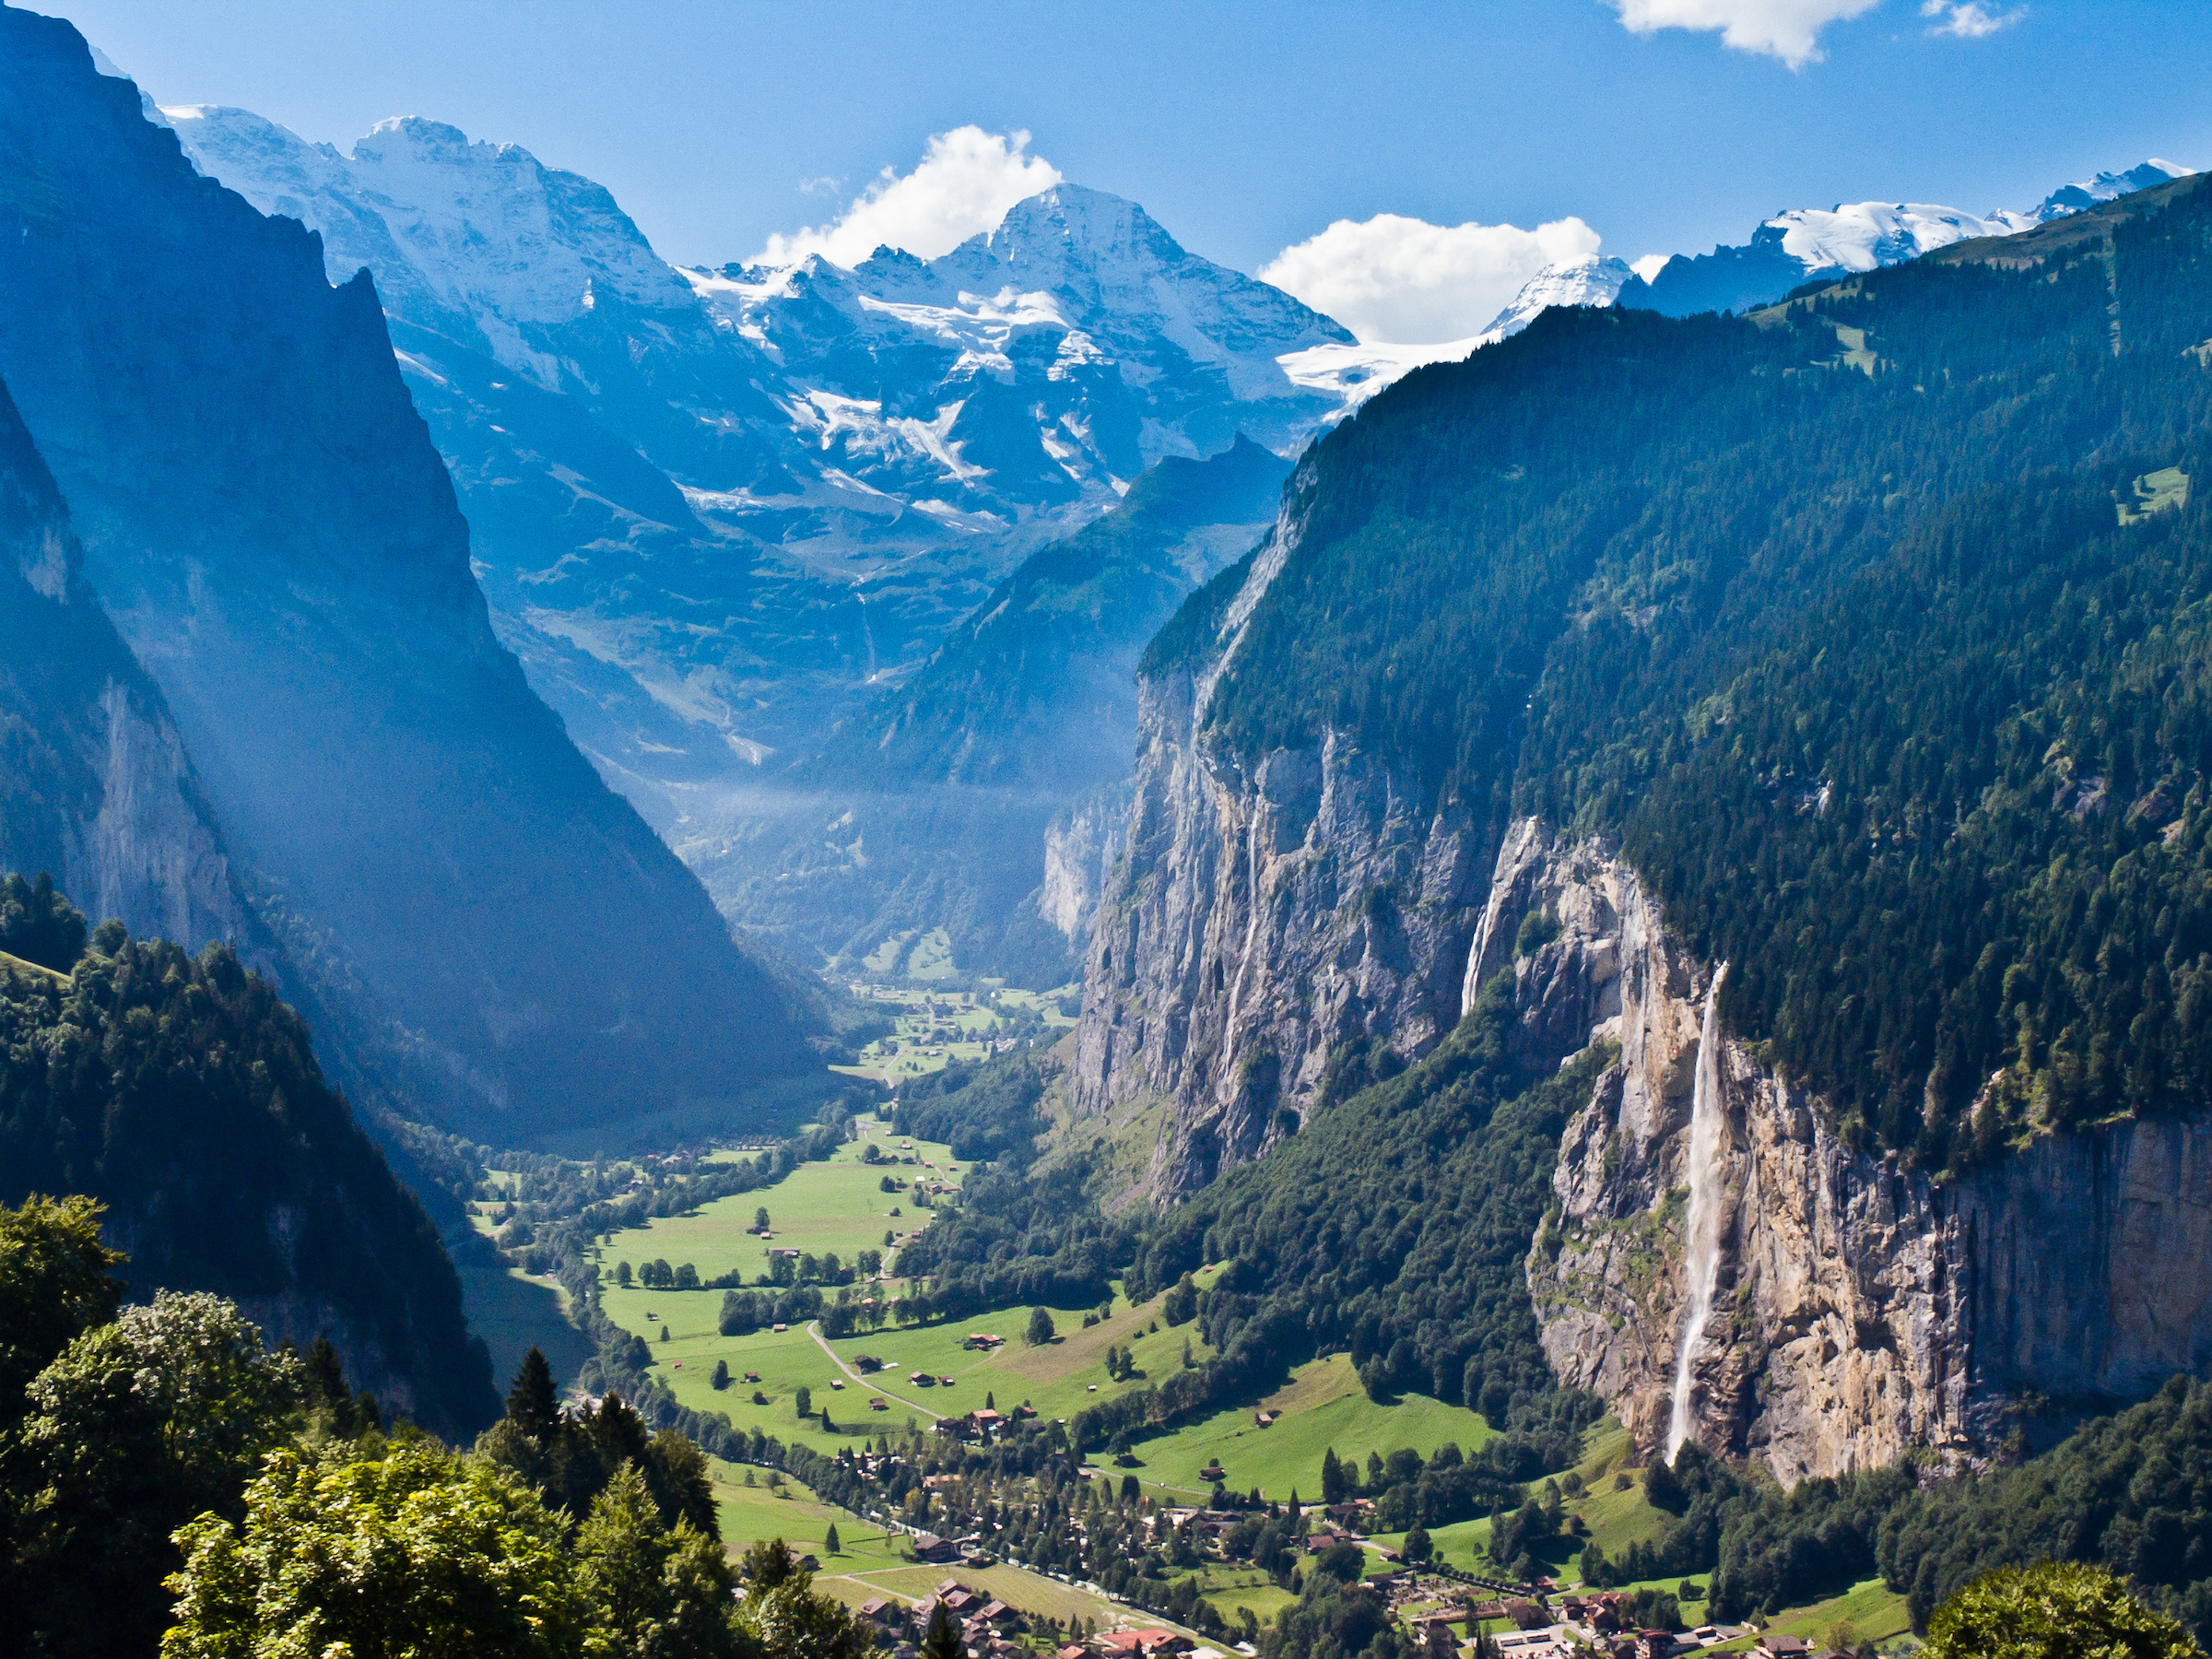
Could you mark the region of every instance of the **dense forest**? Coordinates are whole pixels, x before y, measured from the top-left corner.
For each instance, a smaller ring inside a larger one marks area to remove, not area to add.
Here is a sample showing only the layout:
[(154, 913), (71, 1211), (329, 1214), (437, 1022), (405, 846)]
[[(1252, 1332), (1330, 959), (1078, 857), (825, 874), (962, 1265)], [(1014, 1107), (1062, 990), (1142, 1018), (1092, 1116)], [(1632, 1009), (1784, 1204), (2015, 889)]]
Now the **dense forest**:
[(325, 1334), (424, 1424), (455, 1434), (488, 1422), (496, 1406), (486, 1349), (465, 1329), (458, 1281), (432, 1225), (317, 1068), (305, 1024), (224, 945), (210, 945), (194, 958), (171, 943), (133, 940), (112, 921), (93, 929), (46, 881), (10, 877), (0, 889), (0, 949), (38, 965), (0, 973), (0, 1203), (39, 1193), (81, 1192), (107, 1205), (107, 1236), (131, 1256), (127, 1277), (134, 1296), (162, 1289), (212, 1291), (246, 1304), (273, 1330), (304, 1343)]
[(388, 1426), (372, 1396), (354, 1392), (331, 1345), (272, 1348), (233, 1301), (204, 1292), (160, 1291), (150, 1302), (123, 1307), (122, 1256), (101, 1241), (100, 1206), (78, 1194), (0, 1211), (0, 1653), (65, 1659), (217, 1659), (281, 1652), (360, 1654), (494, 1653), (541, 1659), (858, 1659), (868, 1645), (842, 1606), (818, 1594), (781, 1542), (754, 1546), (735, 1567), (722, 1547), (704, 1456), (679, 1434), (650, 1432), (617, 1394), (561, 1409), (551, 1371), (533, 1349), (498, 1420), (471, 1453), (458, 1453), (408, 1422)]
[(1339, 1053), (1321, 1108), (1266, 1159), (1231, 1172), (1147, 1230), (1127, 1278), (1133, 1299), (1168, 1288), (1206, 1262), (1226, 1265), (1195, 1308), (1201, 1328), (1219, 1357), (1195, 1371), (1084, 1414), (1078, 1434), (1111, 1431), (1273, 1387), (1295, 1363), (1329, 1352), (1348, 1351), (1369, 1392), (1382, 1398), (1408, 1388), (1470, 1407), (1529, 1441), (1512, 1460), (1519, 1477), (1571, 1461), (1578, 1431), (1597, 1415), (1597, 1402), (1559, 1389), (1541, 1351), (1523, 1265), (1547, 1204), (1560, 1133), (1611, 1055), (1595, 1048), (1564, 1070), (1531, 1077), (1512, 1065), (1505, 1045), (1513, 1013), (1513, 980), (1500, 973), (1488, 983), (1459, 1028), (1423, 1061), (1399, 1073), (1382, 1045)]
[[(2212, 590), (2212, 524), (2203, 500), (2212, 378), (2197, 343), (2212, 335), (2212, 190), (2188, 179), (2044, 231), (1820, 287), (1748, 319), (1559, 310), (1465, 363), (1422, 369), (1315, 446), (1297, 481), (1303, 537), (1261, 603), (1206, 716), (1217, 740), (1243, 758), (1344, 731), (1491, 838), (1521, 812), (1618, 840), (1693, 951), (1732, 962), (1724, 1006), (1729, 1022), (1830, 1100), (1854, 1146), (1896, 1147), (1932, 1171), (1962, 1167), (2037, 1127), (2184, 1108), (2212, 1082), (2212, 937), (2202, 822), (2212, 749), (2203, 601)], [(1234, 577), (1194, 596), (1147, 654), (1152, 673), (1209, 647)]]

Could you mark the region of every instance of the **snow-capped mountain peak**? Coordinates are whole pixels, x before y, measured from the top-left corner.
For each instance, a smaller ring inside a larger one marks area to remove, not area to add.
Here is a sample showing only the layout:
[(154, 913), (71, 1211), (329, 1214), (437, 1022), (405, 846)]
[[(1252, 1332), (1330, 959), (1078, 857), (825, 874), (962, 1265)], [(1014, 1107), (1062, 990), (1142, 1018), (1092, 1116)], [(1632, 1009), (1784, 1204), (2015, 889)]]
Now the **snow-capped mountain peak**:
[(1861, 273), (1905, 261), (1959, 241), (2012, 233), (2037, 222), (2028, 215), (2003, 211), (1985, 217), (1932, 204), (1863, 202), (1839, 205), (1830, 210), (1800, 209), (1783, 213), (1766, 221), (1754, 235), (1754, 242), (1773, 241), (1807, 271), (1830, 270)]
[(2123, 172), (2100, 171), (2089, 180), (2065, 184), (2049, 195), (2026, 216), (2034, 223), (2043, 223), (2142, 189), (2191, 174), (2194, 171), (2158, 158), (2154, 158)]
[(452, 125), (412, 116), (382, 121), (346, 155), (328, 144), (312, 144), (251, 111), (188, 104), (159, 111), (195, 165), (267, 212), (299, 218), (323, 233), (327, 274), (340, 283), (364, 265), (373, 270), (387, 308), (465, 340), (481, 339), (493, 356), (549, 386), (559, 384), (559, 365), (537, 331), (574, 320), (607, 296), (649, 309), (692, 305), (691, 293), (604, 188), (578, 175), (547, 168), (519, 145), (474, 142)]
[(1616, 257), (1591, 254), (1550, 265), (1524, 286), (1512, 303), (1495, 317), (1481, 336), (1486, 341), (1501, 339), (1522, 331), (1541, 311), (1556, 306), (1609, 307), (1624, 287), (1636, 274), (1625, 261)]

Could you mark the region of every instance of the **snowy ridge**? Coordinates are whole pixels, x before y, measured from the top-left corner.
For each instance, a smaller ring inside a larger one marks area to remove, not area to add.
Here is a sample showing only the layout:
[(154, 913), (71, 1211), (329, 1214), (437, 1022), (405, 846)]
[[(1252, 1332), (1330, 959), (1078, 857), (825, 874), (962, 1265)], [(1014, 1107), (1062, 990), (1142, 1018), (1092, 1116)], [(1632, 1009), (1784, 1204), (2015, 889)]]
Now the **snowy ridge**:
[(373, 271), (387, 309), (464, 337), (476, 335), (500, 360), (553, 388), (559, 374), (536, 332), (544, 326), (575, 321), (609, 293), (646, 309), (685, 305), (689, 291), (603, 188), (580, 176), (546, 168), (520, 146), (473, 143), (453, 126), (409, 116), (381, 122), (346, 156), (330, 145), (312, 144), (250, 111), (193, 104), (159, 111), (200, 171), (238, 191), (263, 211), (298, 218), (324, 234), (326, 274), (337, 284), (365, 265)]
[(1621, 259), (1593, 254), (1550, 265), (1523, 288), (1512, 302), (1493, 320), (1481, 337), (1486, 344), (1519, 333), (1543, 311), (1559, 305), (1604, 308), (1613, 304), (1625, 284), (1634, 279), (1635, 272)]
[(2032, 215), (2001, 211), (1983, 217), (1936, 205), (1865, 202), (1839, 206), (1830, 210), (1804, 209), (1789, 211), (1763, 223), (1753, 242), (1774, 241), (1809, 274), (1830, 271), (1862, 273), (1907, 261), (1960, 241), (2018, 232), (2039, 222)]
[(2175, 178), (2190, 176), (2194, 171), (2158, 158), (2153, 158), (2124, 172), (2100, 171), (2091, 179), (2064, 185), (2045, 198), (2030, 214), (2034, 223), (2043, 223), (2142, 189), (2149, 188)]

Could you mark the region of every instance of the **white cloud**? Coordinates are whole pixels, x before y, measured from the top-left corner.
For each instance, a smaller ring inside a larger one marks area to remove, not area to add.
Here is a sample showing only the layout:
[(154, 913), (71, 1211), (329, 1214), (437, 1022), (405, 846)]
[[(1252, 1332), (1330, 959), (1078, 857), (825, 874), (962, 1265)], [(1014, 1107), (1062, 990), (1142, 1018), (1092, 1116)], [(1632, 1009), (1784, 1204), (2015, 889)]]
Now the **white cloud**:
[(1580, 218), (1567, 218), (1527, 230), (1510, 225), (1439, 226), (1416, 218), (1384, 213), (1364, 221), (1339, 220), (1307, 241), (1284, 250), (1257, 275), (1345, 324), (1363, 342), (1425, 344), (1464, 339), (1481, 332), (1533, 276), (1551, 264), (1596, 253), (1600, 236)]
[(1983, 39), (2019, 20), (2025, 14), (2025, 7), (2018, 7), (2008, 12), (1994, 13), (1979, 0), (1925, 0), (1920, 11), (1924, 18), (1940, 20), (1932, 24), (1929, 33), (1964, 39)]
[(1855, 18), (1873, 8), (1881, 0), (1610, 0), (1630, 32), (1648, 35), (1668, 28), (1722, 32), (1724, 44), (1735, 49), (1772, 55), (1794, 69), (1824, 56), (1818, 44), (1820, 31), (1831, 23)]
[[(767, 247), (748, 263), (788, 266), (816, 253), (846, 268), (864, 261), (880, 245), (890, 245), (923, 258), (936, 258), (973, 235), (994, 229), (1012, 205), (1064, 182), (1058, 170), (1041, 158), (1025, 154), (1031, 135), (1023, 130), (998, 135), (971, 124), (931, 136), (918, 166), (902, 177), (888, 167), (830, 224), (771, 237)], [(828, 181), (815, 180), (802, 188), (817, 189)]]

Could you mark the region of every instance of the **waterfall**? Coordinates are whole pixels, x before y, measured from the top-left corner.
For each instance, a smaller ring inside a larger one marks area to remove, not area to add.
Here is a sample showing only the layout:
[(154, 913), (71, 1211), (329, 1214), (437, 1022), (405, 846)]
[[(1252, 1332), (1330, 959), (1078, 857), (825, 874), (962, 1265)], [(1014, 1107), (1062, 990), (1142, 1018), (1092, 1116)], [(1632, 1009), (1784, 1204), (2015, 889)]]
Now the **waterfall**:
[(1720, 1096), (1717, 996), (1728, 965), (1723, 963), (1716, 969), (1706, 996), (1694, 1081), (1688, 1171), (1689, 1191), (1687, 1223), (1687, 1282), (1688, 1304), (1679, 1336), (1666, 1453), (1670, 1463), (1685, 1441), (1692, 1438), (1694, 1423), (1691, 1407), (1692, 1370), (1712, 1307), (1718, 1276), (1721, 1221), (1723, 1107)]

